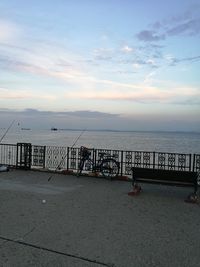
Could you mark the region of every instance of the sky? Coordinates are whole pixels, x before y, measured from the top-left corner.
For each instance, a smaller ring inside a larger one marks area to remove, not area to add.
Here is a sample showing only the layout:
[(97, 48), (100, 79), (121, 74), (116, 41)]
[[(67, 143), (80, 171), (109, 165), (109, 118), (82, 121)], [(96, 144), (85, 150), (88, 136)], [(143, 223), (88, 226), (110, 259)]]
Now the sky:
[(170, 0), (166, 1), (154, 0), (38, 0), (0, 0), (0, 127), (7, 127), (13, 119), (17, 121), (24, 127), (43, 128), (56, 127), (60, 128), (91, 129), (182, 131), (200, 131), (200, 0)]

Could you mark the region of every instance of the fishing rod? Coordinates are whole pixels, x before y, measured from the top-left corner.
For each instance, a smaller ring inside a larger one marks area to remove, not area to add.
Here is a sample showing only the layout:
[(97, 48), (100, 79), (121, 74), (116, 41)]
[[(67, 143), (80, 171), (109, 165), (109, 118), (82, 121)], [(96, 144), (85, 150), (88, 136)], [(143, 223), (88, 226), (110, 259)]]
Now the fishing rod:
[(67, 151), (69, 152), (65, 155), (56, 168), (53, 174), (48, 178), (48, 183), (50, 181), (56, 172), (58, 170), (65, 159), (69, 154), (69, 153), (75, 145), (82, 135), (86, 130), (86, 127), (85, 129), (81, 131), (80, 135), (76, 138), (73, 144), (70, 148), (71, 149)]
[(4, 138), (5, 137), (9, 130), (12, 126), (14, 124), (15, 120), (14, 119), (7, 129), (3, 135), (0, 140), (0, 144)]

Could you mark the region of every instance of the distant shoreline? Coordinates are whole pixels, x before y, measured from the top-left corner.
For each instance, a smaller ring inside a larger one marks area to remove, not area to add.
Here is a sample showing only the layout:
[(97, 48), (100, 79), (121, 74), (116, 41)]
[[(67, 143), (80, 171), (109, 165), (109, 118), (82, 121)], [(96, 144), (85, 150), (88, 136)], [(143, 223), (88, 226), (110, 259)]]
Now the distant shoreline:
[(200, 134), (200, 132), (196, 131), (173, 131), (157, 130), (122, 130), (106, 129), (81, 129), (65, 128), (67, 129), (61, 128), (57, 128), (58, 131), (83, 131), (83, 130), (87, 132), (120, 132), (141, 133), (141, 132), (144, 133), (177, 133)]
[[(74, 128), (57, 128), (53, 129), (49, 128), (22, 128), (19, 130), (40, 131), (44, 131), (42, 130), (55, 132), (60, 131), (75, 131), (79, 132), (83, 131), (88, 132), (106, 132), (127, 133), (169, 133), (190, 134), (200, 134), (200, 131), (189, 131), (163, 130), (126, 130), (108, 129), (84, 129), (78, 128), (80, 129)], [(0, 127), (0, 130), (6, 130), (6, 128), (4, 127)]]

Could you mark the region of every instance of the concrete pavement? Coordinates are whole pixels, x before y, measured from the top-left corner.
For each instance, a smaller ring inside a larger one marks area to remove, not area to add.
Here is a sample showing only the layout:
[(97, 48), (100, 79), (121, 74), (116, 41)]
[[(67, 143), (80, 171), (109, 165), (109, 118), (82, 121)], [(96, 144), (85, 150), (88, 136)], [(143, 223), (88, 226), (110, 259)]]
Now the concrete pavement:
[(109, 181), (92, 177), (79, 177), (68, 175), (55, 174), (49, 183), (48, 181), (49, 173), (33, 171), (14, 170), (9, 172), (0, 173), (0, 266), (7, 267), (46, 266), (95, 267), (107, 266), (124, 267), (132, 266), (136, 267), (157, 266), (196, 267), (200, 266), (200, 205), (184, 203), (184, 199), (192, 190), (187, 188), (153, 185), (146, 184), (142, 185), (143, 191), (139, 197), (131, 197), (127, 195), (131, 188), (131, 183), (119, 181)]

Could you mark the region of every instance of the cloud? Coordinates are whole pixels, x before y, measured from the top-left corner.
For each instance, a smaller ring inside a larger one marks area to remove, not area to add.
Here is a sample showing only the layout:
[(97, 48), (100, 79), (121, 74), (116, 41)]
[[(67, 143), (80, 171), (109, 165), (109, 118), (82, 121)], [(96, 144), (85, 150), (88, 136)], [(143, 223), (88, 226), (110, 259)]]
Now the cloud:
[(112, 60), (113, 56), (113, 50), (111, 49), (101, 48), (97, 48), (99, 49), (96, 49), (93, 51), (94, 59), (97, 60), (107, 61), (110, 60), (108, 61)]
[(126, 45), (122, 47), (121, 50), (122, 52), (129, 53), (133, 52), (133, 48), (127, 45)]
[[(120, 82), (120, 78), (114, 81), (115, 77), (113, 78), (101, 79), (101, 73), (96, 73), (86, 64), (83, 57), (73, 54), (58, 46), (54, 46), (43, 43), (38, 44), (34, 41), (27, 51), (19, 48), (14, 54), (11, 46), (7, 48), (9, 53), (1, 55), (1, 64), (3, 70), (8, 69), (24, 74), (31, 74), (49, 78), (54, 78), (62, 82), (62, 90), (60, 96), (64, 96), (70, 99), (78, 98), (79, 99), (125, 101), (134, 101), (148, 103), (157, 102), (166, 103), (173, 102), (176, 97), (183, 97), (179, 90), (176, 95), (171, 94), (170, 90), (162, 90), (156, 87), (148, 86), (148, 83), (152, 85), (152, 75), (143, 78), (143, 83)], [(134, 54), (132, 46), (124, 45), (119, 56), (115, 57), (117, 50), (100, 48), (94, 50), (93, 56), (99, 61), (114, 61), (111, 63), (126, 64), (131, 64), (132, 70), (137, 69), (142, 66), (149, 66), (155, 69), (158, 65), (157, 61), (151, 54), (144, 51), (134, 49)], [(0, 88), (0, 99), (39, 99), (54, 100), (58, 99), (55, 90), (52, 95), (48, 93), (37, 93), (27, 87), (19, 90), (10, 90), (7, 88)], [(158, 34), (154, 31), (150, 31), (142, 34), (146, 40), (155, 40), (165, 38)], [(154, 49), (159, 49), (163, 47), (159, 45), (147, 44), (149, 51), (152, 53)], [(134, 73), (127, 68), (120, 70), (120, 74)], [(198, 57), (186, 58), (192, 62), (199, 60)], [(182, 61), (174, 58), (170, 60), (175, 64)], [(113, 73), (113, 69), (108, 71)], [(156, 26), (160, 29), (161, 26)], [(117, 51), (120, 52), (120, 47)], [(159, 53), (156, 57), (159, 58)], [(59, 85), (55, 88), (60, 88)], [(191, 95), (192, 99), (195, 96)]]
[(169, 56), (168, 55), (167, 59), (169, 63), (170, 66), (174, 66), (178, 64), (179, 63), (184, 63), (182, 62), (188, 63), (199, 62), (200, 60), (200, 56), (189, 57), (183, 58), (176, 58), (172, 56), (171, 57)]
[(158, 68), (162, 66), (174, 66), (181, 63), (193, 63), (199, 61), (199, 56), (194, 54), (193, 56), (189, 55), (184, 58), (179, 58), (175, 56), (169, 56), (163, 55), (162, 46), (159, 45), (159, 42), (163, 40), (167, 40), (168, 38), (173, 37), (183, 36), (185, 37), (198, 36), (200, 32), (200, 6), (196, 6), (196, 9), (191, 7), (184, 13), (166, 18), (163, 20), (157, 21), (152, 24), (148, 26), (148, 28), (138, 32), (136, 36), (139, 40), (144, 42), (143, 46), (139, 48), (142, 55), (140, 61), (133, 62), (142, 66), (147, 65), (153, 69)]
[[(52, 69), (37, 67), (33, 65), (23, 64), (17, 66), (18, 68), (24, 71), (31, 73), (53, 77), (63, 81), (70, 82), (74, 89), (69, 91), (67, 89), (62, 95), (68, 99), (88, 99), (120, 101), (132, 101), (148, 103), (153, 103), (157, 102), (164, 103), (175, 103), (178, 98), (180, 99), (180, 103), (186, 101), (189, 97), (199, 99), (198, 89), (191, 88), (187, 91), (182, 92), (181, 90), (175, 87), (167, 90), (162, 90), (156, 87), (148, 86), (148, 84), (153, 82), (152, 79), (154, 72), (145, 77), (144, 82), (139, 84), (132, 84), (103, 79), (99, 79), (85, 72), (77, 70), (74, 68), (68, 68), (66, 72), (65, 69), (58, 71), (56, 69)], [(29, 98), (47, 99), (51, 100), (56, 99), (56, 95), (52, 96), (47, 94), (42, 95), (42, 94), (37, 95), (27, 90), (11, 91), (1, 88), (0, 95), (3, 99), (20, 98), (24, 99)], [(138, 64), (154, 65), (155, 64), (154, 60), (149, 58), (147, 61), (138, 61)], [(192, 58), (187, 58), (187, 60), (196, 60), (200, 57), (194, 57)], [(192, 101), (188, 102), (192, 104)]]
[(194, 57), (188, 57), (180, 59), (178, 60), (183, 62), (184, 61), (192, 62), (190, 61), (195, 62), (200, 60), (200, 56), (196, 56)]
[(174, 36), (183, 34), (188, 35), (196, 35), (200, 33), (200, 20), (199, 18), (197, 19), (193, 19), (185, 22), (185, 21), (182, 22), (177, 25), (174, 26), (170, 28), (166, 31), (166, 34), (170, 36)]
[[(19, 53), (13, 55), (8, 53), (7, 55), (0, 55), (0, 66), (2, 69), (12, 71), (18, 73), (23, 73), (32, 74), (45, 77), (51, 77), (69, 82), (79, 83), (79, 79), (84, 79), (84, 77), (88, 77), (88, 74), (82, 70), (81, 65), (77, 63), (72, 59), (68, 56), (63, 53), (63, 55), (58, 49), (57, 53), (57, 57), (51, 51), (47, 52), (48, 49), (45, 50), (47, 54), (43, 54), (42, 51), (31, 52), (27, 51), (27, 54), (23, 53), (23, 50)], [(64, 60), (59, 58), (65, 58), (65, 56), (69, 60)]]
[(52, 101), (56, 99), (56, 96), (48, 94), (47, 94), (40, 92), (40, 94), (39, 94), (35, 92), (35, 93), (27, 89), (25, 90), (14, 90), (14, 91), (9, 89), (0, 87), (0, 99), (3, 100), (18, 100), (39, 99), (48, 100)]
[(152, 86), (148, 86), (149, 82), (155, 74), (153, 72), (146, 76), (144, 83), (139, 85), (133, 85), (131, 88), (131, 85), (122, 85), (116, 84), (116, 86), (113, 84), (112, 88), (107, 89), (107, 87), (102, 87), (102, 91), (97, 91), (89, 90), (69, 92), (65, 94), (65, 97), (68, 98), (96, 100), (119, 101), (127, 101), (144, 103), (149, 104), (149, 103), (170, 104), (183, 104), (187, 103), (189, 105), (200, 104), (200, 92), (198, 88), (186, 87), (170, 87), (170, 89), (161, 89)]
[[(190, 88), (191, 92), (187, 95), (179, 91), (176, 87), (165, 90), (154, 86), (148, 86), (148, 84), (153, 84), (152, 74), (144, 78), (143, 83), (125, 83), (116, 81), (109, 79), (101, 79), (97, 76), (90, 74), (93, 73), (79, 65), (75, 64), (70, 57), (65, 60), (56, 59), (53, 54), (40, 55), (40, 53), (35, 56), (31, 53), (29, 58), (27, 55), (27, 62), (24, 57), (20, 62), (20, 58), (12, 58), (8, 56), (1, 57), (5, 69), (6, 67), (14, 71), (54, 78), (67, 84), (67, 87), (60, 92), (60, 97), (65, 97), (68, 99), (88, 99), (120, 101), (133, 101), (145, 103), (174, 103), (178, 97), (180, 99), (180, 103), (186, 101), (189, 97), (198, 99), (199, 97), (196, 91), (193, 95), (193, 88)], [(7, 88), (0, 88), (0, 99), (43, 99), (51, 101), (58, 99), (58, 95), (55, 93), (51, 94), (42, 92), (38, 93), (33, 91), (28, 88), (13, 91)], [(132, 64), (132, 67), (137, 69), (141, 66), (151, 66), (151, 68), (156, 68), (157, 66), (155, 59), (148, 56), (142, 60), (137, 58), (135, 59), (124, 59), (119, 62), (121, 64)], [(181, 60), (184, 61), (193, 62), (199, 60), (199, 56), (194, 57), (189, 57)], [(172, 57), (168, 59), (168, 64), (176, 64), (182, 61)], [(119, 73), (124, 74), (129, 73), (129, 70), (123, 70)], [(190, 99), (189, 103), (194, 104), (195, 102)], [(172, 93), (173, 91), (177, 93)]]
[(0, 42), (4, 43), (7, 42), (11, 42), (18, 37), (20, 33), (20, 29), (13, 23), (9, 21), (5, 20), (1, 20), (0, 18)]
[(149, 30), (144, 30), (140, 32), (136, 35), (139, 40), (147, 42), (157, 41), (164, 40), (165, 38), (165, 34), (159, 34), (155, 31)]
[(129, 74), (135, 74), (138, 72), (134, 71), (129, 70), (131, 71), (126, 70), (128, 71), (124, 70), (118, 70), (113, 73), (122, 74), (126, 74), (124, 75)]
[[(195, 9), (190, 8), (189, 10), (184, 13), (180, 15), (173, 16), (169, 18), (165, 19), (161, 21), (157, 21), (150, 25), (149, 28), (143, 30), (136, 34), (136, 36), (139, 40), (147, 42), (157, 42), (165, 39), (171, 36), (177, 36), (181, 35), (188, 36), (192, 36), (199, 35), (200, 31), (200, 16), (198, 11), (197, 13)], [(199, 11), (199, 6), (197, 8)]]
[(153, 78), (156, 74), (156, 72), (152, 72), (148, 73), (145, 77), (144, 82), (145, 83), (149, 84), (152, 83), (153, 79), (152, 81)]
[(10, 99), (25, 99), (32, 98), (33, 96), (31, 92), (24, 90), (11, 91), (11, 90), (4, 88), (0, 88), (0, 98), (1, 100)]

